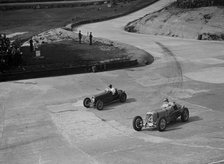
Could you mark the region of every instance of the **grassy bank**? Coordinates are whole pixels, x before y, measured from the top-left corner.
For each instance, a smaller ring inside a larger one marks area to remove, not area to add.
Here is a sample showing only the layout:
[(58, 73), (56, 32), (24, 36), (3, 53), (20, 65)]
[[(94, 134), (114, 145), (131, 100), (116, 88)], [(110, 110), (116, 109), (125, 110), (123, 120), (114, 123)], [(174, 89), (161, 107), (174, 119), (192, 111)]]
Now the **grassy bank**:
[(90, 62), (96, 62), (102, 60), (106, 60), (120, 57), (124, 57), (126, 56), (126, 52), (124, 49), (120, 49), (109, 45), (103, 44), (99, 42), (95, 42), (93, 43), (95, 44), (91, 45), (84, 43), (80, 44), (76, 41), (72, 40), (66, 40), (68, 41), (64, 41), (47, 44), (47, 43), (42, 45), (39, 49), (43, 58), (44, 59), (39, 59), (35, 58), (35, 54), (32, 52), (31, 54), (29, 47), (22, 47), (23, 52), (24, 64), (29, 66), (34, 65), (41, 65), (60, 64), (69, 63), (78, 64), (82, 64)]
[(22, 59), (22, 65), (18, 67), (12, 67), (8, 69), (4, 70), (4, 72), (0, 72), (0, 81), (19, 80), (24, 79), (45, 77), (65, 75), (92, 72), (105, 71), (124, 68), (129, 67), (137, 66), (138, 64), (137, 60), (131, 60), (128, 56), (127, 49), (123, 49), (112, 46), (108, 44), (103, 44), (100, 42), (96, 42), (92, 45), (85, 43), (80, 44), (76, 41), (72, 40), (66, 40), (58, 42), (42, 44), (38, 49), (41, 55), (42, 56), (36, 57), (36, 52), (31, 52), (29, 47), (26, 46), (21, 48), (23, 52)]

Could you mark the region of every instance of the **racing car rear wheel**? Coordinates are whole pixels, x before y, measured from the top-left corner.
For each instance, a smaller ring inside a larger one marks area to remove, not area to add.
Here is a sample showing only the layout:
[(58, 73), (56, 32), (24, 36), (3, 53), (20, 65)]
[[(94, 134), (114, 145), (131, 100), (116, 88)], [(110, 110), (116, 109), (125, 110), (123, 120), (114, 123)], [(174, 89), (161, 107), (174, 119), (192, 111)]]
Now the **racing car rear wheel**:
[(122, 93), (120, 97), (120, 102), (122, 102), (122, 103), (126, 101), (127, 97), (126, 93)]
[(99, 99), (96, 103), (96, 107), (98, 110), (102, 110), (104, 106), (104, 103), (100, 100)]
[(161, 118), (160, 118), (158, 122), (157, 129), (160, 131), (164, 131), (166, 129), (167, 123), (166, 119), (163, 117)]
[(84, 107), (89, 108), (90, 107), (91, 99), (87, 97), (87, 98), (84, 99), (83, 103)]
[(184, 108), (184, 109), (181, 115), (181, 119), (184, 123), (185, 122), (189, 120), (189, 112), (188, 108)]
[(141, 116), (136, 116), (133, 120), (133, 128), (137, 131), (141, 131), (143, 126), (143, 120)]

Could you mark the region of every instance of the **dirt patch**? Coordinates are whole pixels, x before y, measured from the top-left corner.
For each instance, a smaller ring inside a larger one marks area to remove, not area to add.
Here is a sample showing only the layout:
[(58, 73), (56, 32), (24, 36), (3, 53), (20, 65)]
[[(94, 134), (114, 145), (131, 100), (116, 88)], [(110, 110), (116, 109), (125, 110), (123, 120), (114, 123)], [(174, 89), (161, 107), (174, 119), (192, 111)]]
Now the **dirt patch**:
[(223, 33), (224, 25), (224, 21), (220, 21), (224, 19), (223, 7), (205, 7), (190, 9), (186, 9), (178, 8), (174, 2), (173, 4), (159, 11), (145, 16), (139, 19), (129, 23), (125, 28), (126, 31), (158, 35), (165, 35), (173, 37), (190, 38), (202, 40), (224, 40), (224, 31)]

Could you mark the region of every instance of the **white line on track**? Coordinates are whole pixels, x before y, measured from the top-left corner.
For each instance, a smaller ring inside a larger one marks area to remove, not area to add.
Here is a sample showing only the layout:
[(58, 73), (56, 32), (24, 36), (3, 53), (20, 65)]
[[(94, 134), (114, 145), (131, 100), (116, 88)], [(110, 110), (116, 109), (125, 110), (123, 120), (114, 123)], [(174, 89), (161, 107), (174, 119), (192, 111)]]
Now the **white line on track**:
[(219, 150), (224, 151), (224, 148), (215, 147), (206, 145), (205, 146), (203, 145), (198, 145), (186, 144), (182, 143), (175, 142), (171, 143), (171, 144), (179, 146), (182, 146), (194, 148), (203, 148), (208, 149)]
[(209, 163), (207, 164), (224, 164), (224, 160), (219, 160), (221, 161), (217, 161)]

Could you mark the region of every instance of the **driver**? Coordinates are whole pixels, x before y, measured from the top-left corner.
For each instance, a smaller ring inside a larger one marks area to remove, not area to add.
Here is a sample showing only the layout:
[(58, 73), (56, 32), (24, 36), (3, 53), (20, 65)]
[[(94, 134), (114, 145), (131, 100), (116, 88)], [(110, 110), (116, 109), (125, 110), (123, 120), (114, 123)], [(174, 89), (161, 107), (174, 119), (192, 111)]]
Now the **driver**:
[(111, 83), (108, 87), (109, 88), (106, 88), (107, 93), (108, 92), (111, 92), (113, 96), (114, 94), (115, 96), (116, 91), (115, 87), (114, 89)]
[(175, 106), (175, 103), (173, 102), (169, 102), (168, 98), (165, 98), (163, 101), (163, 105), (161, 107), (162, 109), (166, 109), (166, 108)]

